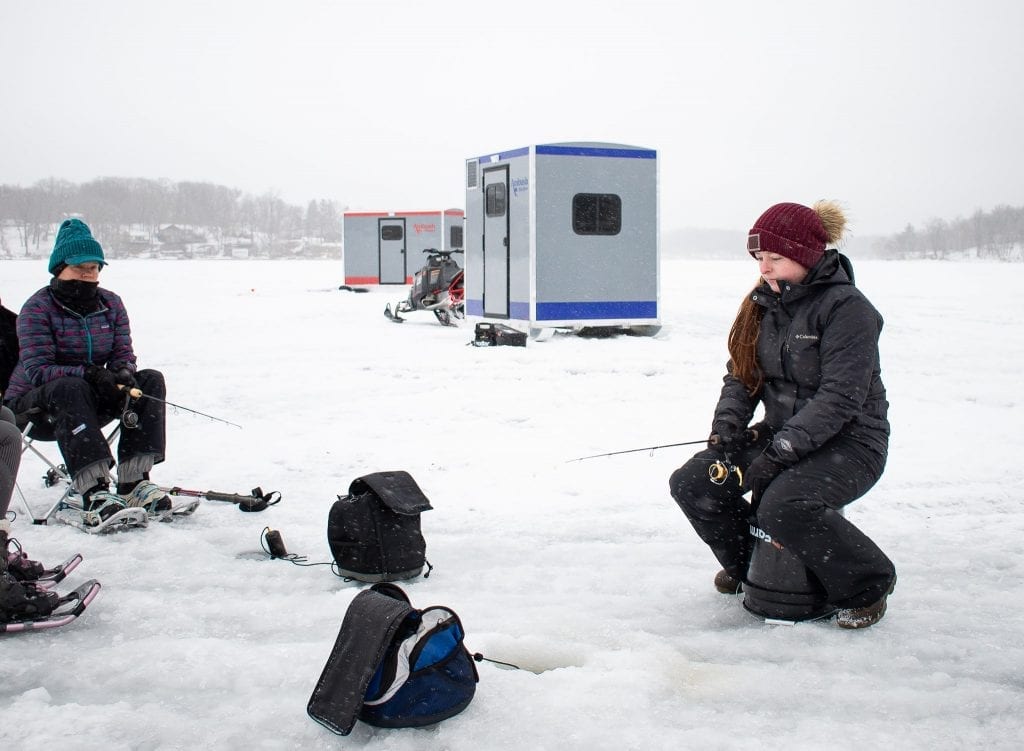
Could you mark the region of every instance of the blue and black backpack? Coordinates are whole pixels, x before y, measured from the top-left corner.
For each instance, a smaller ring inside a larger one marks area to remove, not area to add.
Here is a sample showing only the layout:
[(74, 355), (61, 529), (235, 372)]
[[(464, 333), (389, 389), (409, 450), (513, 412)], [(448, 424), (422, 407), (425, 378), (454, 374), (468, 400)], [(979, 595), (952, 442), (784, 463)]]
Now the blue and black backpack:
[(421, 610), (412, 607), (406, 594), (396, 585), (384, 582), (359, 593), (350, 604), (333, 648), (307, 706), (310, 717), (336, 734), (349, 735), (357, 719), (375, 726), (392, 728), (415, 727), (434, 724), (457, 714), (467, 707), (474, 696), (478, 675), (473, 658), (463, 644), (464, 631), (459, 617), (448, 607), (432, 606)]

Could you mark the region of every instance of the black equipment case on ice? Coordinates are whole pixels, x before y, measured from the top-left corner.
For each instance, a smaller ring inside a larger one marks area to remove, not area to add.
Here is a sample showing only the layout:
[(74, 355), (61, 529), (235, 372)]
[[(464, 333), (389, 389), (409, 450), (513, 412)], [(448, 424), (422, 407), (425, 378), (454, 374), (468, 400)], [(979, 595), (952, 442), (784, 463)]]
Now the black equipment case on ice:
[(420, 513), (432, 508), (429, 501), (412, 477), (406, 471), (386, 471), (365, 475), (353, 481), (346, 496), (339, 496), (329, 512), (328, 525), (328, 542), (340, 576), (366, 582), (379, 582), (409, 579), (418, 576), (426, 564), (424, 539), (421, 532)]
[(504, 324), (484, 322), (476, 323), (473, 345), (478, 346), (526, 346), (527, 334)]

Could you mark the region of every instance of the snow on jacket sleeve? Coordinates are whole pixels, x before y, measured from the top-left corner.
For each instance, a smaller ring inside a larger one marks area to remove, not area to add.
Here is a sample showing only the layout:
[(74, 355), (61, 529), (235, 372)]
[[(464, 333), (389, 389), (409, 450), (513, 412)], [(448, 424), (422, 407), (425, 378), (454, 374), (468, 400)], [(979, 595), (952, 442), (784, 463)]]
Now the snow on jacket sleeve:
[(878, 341), (882, 326), (881, 316), (862, 295), (852, 294), (837, 301), (830, 311), (820, 339), (820, 382), (816, 391), (776, 434), (772, 447), (783, 461), (792, 462), (819, 448), (862, 413), (875, 374), (878, 370)]

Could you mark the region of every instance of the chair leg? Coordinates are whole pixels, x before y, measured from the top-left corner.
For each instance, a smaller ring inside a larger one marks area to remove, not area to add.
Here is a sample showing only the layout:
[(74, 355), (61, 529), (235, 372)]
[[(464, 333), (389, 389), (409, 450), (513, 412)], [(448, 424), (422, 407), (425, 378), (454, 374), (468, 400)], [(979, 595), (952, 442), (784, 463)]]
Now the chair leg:
[[(28, 422), (22, 432), (23, 445), (22, 456), (29, 450), (49, 468), (46, 473), (44, 478), (48, 487), (55, 485), (63, 481), (65, 485), (64, 491), (58, 500), (50, 506), (41, 517), (36, 517), (21, 488), (16, 484), (21, 503), (32, 520), (34, 524), (46, 524), (51, 517), (63, 506), (74, 492), (73, 488), (72, 479), (65, 466), (56, 464), (34, 445), (35, 440), (28, 435), (33, 426), (31, 422)], [(108, 444), (117, 433), (116, 427), (115, 430), (108, 439)]]
[[(28, 435), (33, 425), (29, 421), (22, 431), (22, 456), (26, 451), (30, 451), (50, 468), (46, 471), (45, 480), (48, 486), (53, 486), (63, 481), (65, 485), (64, 491), (58, 500), (49, 507), (43, 516), (36, 517), (20, 487), (16, 484), (21, 503), (32, 520), (34, 524), (46, 524), (51, 517), (64, 506), (68, 505), (68, 501), (75, 492), (72, 478), (63, 464), (57, 465), (47, 456), (34, 446), (35, 440)], [(107, 445), (112, 446), (120, 431), (121, 425), (118, 421), (106, 437)]]

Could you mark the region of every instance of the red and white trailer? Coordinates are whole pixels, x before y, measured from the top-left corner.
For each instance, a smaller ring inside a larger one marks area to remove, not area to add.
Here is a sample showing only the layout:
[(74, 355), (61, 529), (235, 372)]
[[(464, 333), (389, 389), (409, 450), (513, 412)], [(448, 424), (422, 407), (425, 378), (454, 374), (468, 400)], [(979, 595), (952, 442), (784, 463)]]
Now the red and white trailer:
[(343, 260), (345, 285), (412, 284), (414, 272), (422, 266), (426, 259), (425, 250), (451, 250), (463, 248), (464, 212), (461, 208), (429, 211), (350, 211), (343, 214)]

